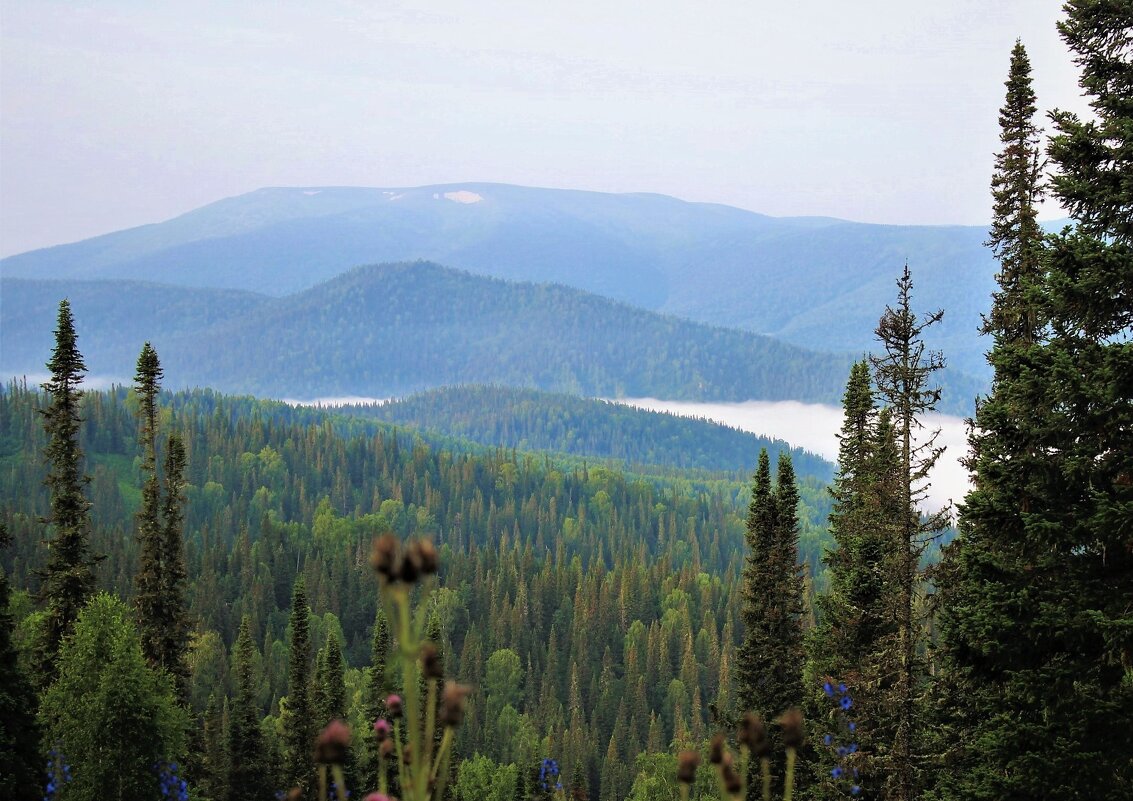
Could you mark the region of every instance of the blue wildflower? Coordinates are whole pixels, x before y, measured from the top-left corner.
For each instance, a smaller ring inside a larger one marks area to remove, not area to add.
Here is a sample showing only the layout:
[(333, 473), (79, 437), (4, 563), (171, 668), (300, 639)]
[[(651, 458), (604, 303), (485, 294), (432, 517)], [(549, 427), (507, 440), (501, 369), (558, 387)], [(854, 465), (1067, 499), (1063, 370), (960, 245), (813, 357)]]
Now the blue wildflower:
[(842, 777), (843, 773), (841, 766), (836, 766), (831, 770), (831, 774), (834, 779), (838, 779)]
[(832, 745), (833, 738), (831, 734), (826, 734), (824, 737), (824, 744), (828, 746)]
[(840, 705), (843, 710), (849, 710), (851, 707), (853, 702), (851, 697), (845, 694), (840, 701)]
[(851, 788), (851, 794), (856, 795), (860, 794), (861, 790), (860, 786), (854, 784)]
[(834, 693), (833, 687), (829, 681), (826, 681), (823, 686), (824, 691), (828, 697), (833, 697)]

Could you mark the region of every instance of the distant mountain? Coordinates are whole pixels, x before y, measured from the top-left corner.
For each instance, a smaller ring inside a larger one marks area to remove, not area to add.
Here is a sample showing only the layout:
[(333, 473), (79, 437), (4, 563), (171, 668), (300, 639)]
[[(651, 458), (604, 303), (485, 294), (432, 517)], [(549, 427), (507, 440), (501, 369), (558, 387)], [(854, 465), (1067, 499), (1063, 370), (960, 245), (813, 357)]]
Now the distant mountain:
[[(445, 385), (478, 383), (533, 388), (601, 397), (654, 397), (689, 400), (792, 400), (839, 403), (850, 361), (848, 356), (816, 353), (748, 332), (707, 326), (649, 312), (563, 286), (500, 281), (421, 262), (358, 268), (305, 291), (282, 298), (124, 282), (53, 282), (4, 279), (2, 287), (0, 369), (7, 373), (40, 372), (50, 352), (57, 304), (64, 295), (71, 299), (82, 349), (91, 373), (129, 378), (142, 341), (151, 340), (161, 356), (168, 387), (209, 386), (225, 392), (300, 398), (352, 395), (371, 397), (401, 396)], [(954, 373), (949, 379), (949, 405), (965, 410), (977, 389), (972, 381)]]
[(895, 294), (894, 280), (907, 260), (914, 274), (917, 310), (946, 309), (945, 319), (930, 339), (961, 370), (987, 375), (981, 352), (988, 346), (976, 336), (981, 313), (988, 309), (997, 265), (983, 243), (984, 228), (868, 225), (826, 218), (773, 218), (723, 205), (690, 203), (659, 195), (598, 193), (473, 183), (397, 189), (323, 187), (264, 189), (214, 203), (168, 221), (6, 258), (0, 264), (5, 277), (154, 280), (177, 285), (248, 290), (280, 296), (304, 290), (362, 264), (427, 258), (475, 273), (510, 279), (562, 283), (655, 311), (771, 335), (811, 349), (860, 353), (873, 346), (873, 331), (880, 313)]
[(782, 450), (791, 453), (796, 472), (829, 481), (833, 476), (833, 465), (820, 457), (779, 440), (763, 437), (709, 421), (644, 410), (606, 401), (532, 390), (482, 386), (444, 387), (383, 404), (345, 405), (332, 410), (337, 415), (377, 420), (423, 429), (488, 445), (531, 451), (546, 451), (618, 460), (631, 465), (651, 465), (733, 472), (754, 470), (760, 448), (767, 448), (773, 457)]

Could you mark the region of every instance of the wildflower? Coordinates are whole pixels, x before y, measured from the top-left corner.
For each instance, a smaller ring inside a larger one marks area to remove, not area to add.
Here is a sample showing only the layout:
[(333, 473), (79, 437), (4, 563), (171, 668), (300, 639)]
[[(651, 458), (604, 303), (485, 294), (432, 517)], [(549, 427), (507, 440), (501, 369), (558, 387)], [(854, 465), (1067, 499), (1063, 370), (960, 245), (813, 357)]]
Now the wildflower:
[(397, 718), (401, 716), (403, 712), (403, 702), (401, 696), (394, 694), (390, 694), (386, 700), (386, 707), (389, 713), (392, 718)]
[(317, 738), (314, 758), (316, 763), (341, 765), (345, 762), (347, 749), (350, 742), (350, 728), (339, 719), (334, 719), (326, 726)]
[(391, 732), (391, 725), (386, 719), (378, 719), (373, 725), (373, 729), (378, 742), (380, 743), (386, 740), (389, 736)]
[(447, 727), (456, 727), (460, 725), (464, 716), (466, 699), (471, 692), (469, 687), (449, 681), (446, 685), (442, 694), (441, 722)]
[(780, 717), (779, 722), (782, 729), (784, 745), (788, 748), (800, 748), (804, 739), (804, 721), (801, 711), (796, 708), (791, 708)]
[(559, 776), (559, 767), (556, 760), (548, 758), (544, 758), (541, 765), (538, 781), (544, 791), (548, 791), (552, 789), (552, 782), (554, 782), (553, 789), (558, 790), (562, 790), (562, 785), (557, 780)]
[(848, 711), (852, 706), (852, 700), (850, 696), (846, 695), (841, 698), (840, 703), (841, 708), (845, 711)]
[(679, 783), (688, 784), (694, 783), (696, 770), (700, 762), (700, 757), (698, 753), (694, 751), (684, 751), (679, 754), (678, 759), (677, 779)]
[(383, 793), (376, 792), (372, 792), (364, 797), (363, 801), (391, 801), (390, 797)]
[(833, 697), (834, 691), (832, 684), (828, 680), (823, 686), (824, 691), (828, 697)]
[(832, 743), (833, 739), (832, 735), (828, 733), (824, 737), (824, 744), (829, 747)]

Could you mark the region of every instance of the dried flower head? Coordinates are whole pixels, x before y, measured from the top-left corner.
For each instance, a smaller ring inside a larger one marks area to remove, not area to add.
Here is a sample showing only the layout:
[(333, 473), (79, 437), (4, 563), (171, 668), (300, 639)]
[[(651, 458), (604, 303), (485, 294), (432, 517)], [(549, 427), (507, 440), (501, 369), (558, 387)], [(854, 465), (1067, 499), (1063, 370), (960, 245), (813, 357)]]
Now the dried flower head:
[(790, 708), (779, 718), (778, 722), (782, 729), (784, 745), (788, 748), (799, 749), (804, 742), (804, 720), (801, 711), (797, 708)]
[(433, 643), (424, 643), (421, 647), (420, 654), (423, 676), (427, 679), (441, 679), (444, 677), (443, 670), (443, 666), (439, 651)]
[(722, 764), (722, 776), (725, 787), (728, 793), (734, 795), (738, 793), (742, 790), (742, 780), (732, 761), (729, 759)]
[(471, 692), (471, 688), (449, 681), (445, 686), (442, 695), (441, 722), (445, 727), (456, 727), (462, 723), (465, 711), (465, 702)]
[(301, 787), (292, 787), (286, 795), (286, 801), (303, 801), (303, 793)]
[(396, 747), (392, 739), (388, 738), (380, 742), (379, 751), (380, 756), (384, 759), (389, 759), (393, 757)]
[(391, 533), (385, 533), (374, 539), (371, 547), (370, 562), (372, 569), (385, 579), (391, 581), (397, 579), (400, 565), (399, 543), (396, 537)]
[(322, 764), (341, 764), (345, 762), (351, 735), (349, 727), (342, 720), (336, 719), (330, 722), (317, 737), (314, 756), (315, 762)]
[(685, 784), (692, 784), (695, 779), (696, 770), (700, 762), (700, 755), (694, 751), (682, 751), (678, 756), (677, 778), (678, 782)]
[(738, 741), (748, 747), (754, 757), (761, 758), (769, 755), (771, 747), (764, 723), (759, 716), (751, 712), (747, 712), (742, 716), (738, 732)]
[[(439, 557), (435, 546), (428, 540), (418, 539), (409, 544), (405, 552), (402, 568), (403, 580), (410, 582), (415, 581), (418, 575), (425, 576), (435, 574), (439, 567)], [(412, 574), (412, 578), (407, 577), (407, 571)]]
[(721, 764), (724, 758), (725, 748), (725, 736), (721, 733), (717, 733), (710, 742), (708, 754), (709, 763), (717, 765)]

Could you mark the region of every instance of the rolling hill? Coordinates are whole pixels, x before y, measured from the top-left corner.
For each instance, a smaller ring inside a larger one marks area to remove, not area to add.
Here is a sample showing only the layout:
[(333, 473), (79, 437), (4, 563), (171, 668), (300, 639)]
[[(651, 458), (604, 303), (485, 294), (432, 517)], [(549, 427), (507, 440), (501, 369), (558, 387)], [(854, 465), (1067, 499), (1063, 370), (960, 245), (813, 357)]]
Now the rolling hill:
[[(818, 353), (743, 331), (713, 327), (653, 313), (560, 285), (508, 282), (419, 262), (358, 268), (304, 291), (280, 298), (245, 293), (122, 282), (59, 282), (4, 279), (0, 327), (4, 332), (0, 366), (6, 374), (40, 373), (50, 351), (57, 301), (69, 296), (89, 373), (129, 379), (142, 341), (151, 340), (161, 356), (168, 387), (209, 386), (225, 392), (297, 398), (355, 395), (370, 397), (401, 396), (441, 386), (471, 383), (533, 388), (600, 397), (654, 397), (690, 400), (793, 400), (839, 403), (850, 360), (848, 356)], [(978, 387), (963, 375), (951, 374), (946, 405), (965, 410)]]
[(774, 336), (811, 349), (859, 353), (871, 347), (878, 315), (895, 294), (894, 281), (906, 260), (914, 273), (918, 310), (946, 309), (945, 321), (931, 336), (930, 345), (943, 350), (958, 369), (984, 375), (983, 343), (975, 334), (994, 287), (995, 261), (983, 245), (984, 228), (868, 225), (827, 218), (773, 218), (723, 205), (691, 203), (660, 195), (599, 193), (475, 183), (388, 189), (327, 187), (263, 189), (211, 204), (171, 220), (6, 258), (0, 264), (5, 277), (146, 280), (191, 287), (237, 289), (283, 296), (310, 288), (361, 264), (418, 259), (433, 260), (478, 274), (517, 280), (561, 283), (655, 311)]

